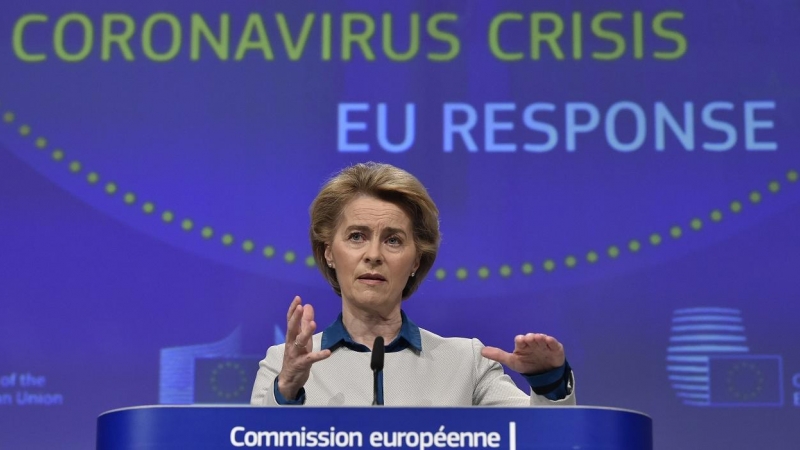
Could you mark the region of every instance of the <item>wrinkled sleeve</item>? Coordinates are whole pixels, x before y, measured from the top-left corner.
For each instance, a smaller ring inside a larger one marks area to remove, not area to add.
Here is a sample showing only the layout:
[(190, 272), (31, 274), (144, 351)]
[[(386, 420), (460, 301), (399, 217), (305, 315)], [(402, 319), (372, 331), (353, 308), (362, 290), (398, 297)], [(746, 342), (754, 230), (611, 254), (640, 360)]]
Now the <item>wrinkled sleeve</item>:
[(250, 401), (251, 405), (262, 406), (278, 406), (279, 403), (275, 395), (274, 383), (282, 365), (284, 349), (284, 344), (269, 347), (264, 359), (260, 361), (258, 370), (252, 392)]

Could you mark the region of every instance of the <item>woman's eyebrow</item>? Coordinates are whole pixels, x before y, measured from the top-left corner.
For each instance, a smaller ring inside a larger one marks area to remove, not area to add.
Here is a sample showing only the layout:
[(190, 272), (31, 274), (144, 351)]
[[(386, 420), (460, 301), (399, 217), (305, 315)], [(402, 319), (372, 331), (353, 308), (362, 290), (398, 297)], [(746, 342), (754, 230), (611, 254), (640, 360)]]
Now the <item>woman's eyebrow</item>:
[(399, 234), (406, 235), (406, 231), (401, 228), (390, 227), (386, 227), (384, 230), (384, 234)]

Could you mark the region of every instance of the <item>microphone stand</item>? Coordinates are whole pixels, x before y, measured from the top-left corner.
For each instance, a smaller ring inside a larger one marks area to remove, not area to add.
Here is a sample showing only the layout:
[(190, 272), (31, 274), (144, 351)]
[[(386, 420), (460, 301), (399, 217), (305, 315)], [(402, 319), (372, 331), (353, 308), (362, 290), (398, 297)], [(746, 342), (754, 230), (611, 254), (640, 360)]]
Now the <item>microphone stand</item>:
[(372, 405), (383, 405), (383, 399), (381, 383), (378, 382), (383, 369), (384, 363), (384, 340), (382, 336), (377, 336), (373, 344), (371, 362), (370, 366), (373, 372), (373, 401)]

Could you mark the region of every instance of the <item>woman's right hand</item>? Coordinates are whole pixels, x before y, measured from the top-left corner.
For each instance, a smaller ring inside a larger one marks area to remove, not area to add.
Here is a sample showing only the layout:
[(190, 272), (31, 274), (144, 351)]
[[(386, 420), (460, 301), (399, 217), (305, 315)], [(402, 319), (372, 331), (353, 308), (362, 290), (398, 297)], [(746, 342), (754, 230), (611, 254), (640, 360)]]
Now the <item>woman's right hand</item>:
[(285, 399), (295, 399), (309, 377), (312, 364), (330, 357), (331, 353), (328, 349), (316, 352), (312, 351), (312, 337), (316, 329), (316, 324), (314, 320), (314, 309), (310, 304), (302, 305), (300, 296), (296, 296), (291, 303), (287, 315), (287, 329), (282, 368), (278, 376), (278, 389)]

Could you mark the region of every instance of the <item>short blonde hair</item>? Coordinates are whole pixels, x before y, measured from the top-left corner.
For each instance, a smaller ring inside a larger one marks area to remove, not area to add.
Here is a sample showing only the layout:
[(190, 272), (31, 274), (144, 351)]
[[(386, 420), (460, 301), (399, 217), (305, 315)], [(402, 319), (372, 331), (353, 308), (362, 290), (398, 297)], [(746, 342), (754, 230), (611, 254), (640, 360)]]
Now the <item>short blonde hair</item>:
[(420, 263), (414, 277), (410, 277), (402, 293), (402, 300), (407, 299), (415, 292), (430, 270), (434, 263), (440, 243), (439, 210), (420, 181), (408, 172), (388, 164), (368, 162), (346, 167), (326, 182), (310, 206), (310, 237), (313, 253), (318, 267), (337, 295), (341, 296), (341, 289), (337, 279), (335, 270), (329, 267), (325, 255), (326, 245), (332, 242), (334, 233), (340, 221), (345, 206), (356, 197), (362, 195), (371, 196), (394, 204), (401, 208), (411, 219), (413, 230), (413, 237)]

